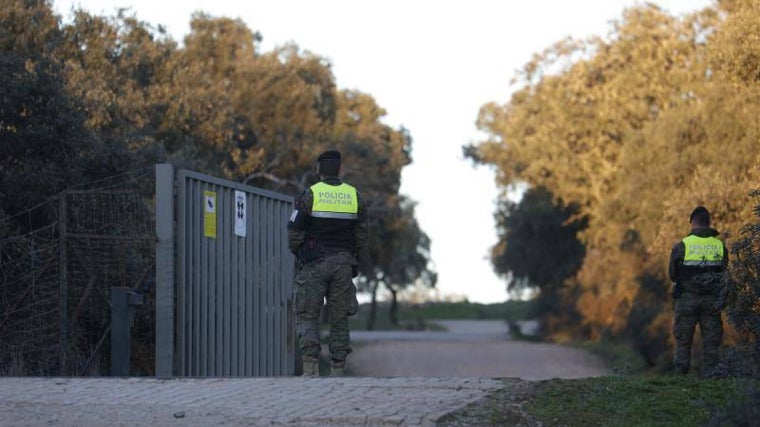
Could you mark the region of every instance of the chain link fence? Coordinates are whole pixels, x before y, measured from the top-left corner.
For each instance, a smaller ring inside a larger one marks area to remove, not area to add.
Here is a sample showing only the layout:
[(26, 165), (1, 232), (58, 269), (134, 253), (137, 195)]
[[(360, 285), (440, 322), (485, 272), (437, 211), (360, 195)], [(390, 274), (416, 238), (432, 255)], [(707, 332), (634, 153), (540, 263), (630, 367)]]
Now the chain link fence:
[(132, 288), (149, 296), (136, 313), (133, 329), (131, 374), (136, 375), (152, 375), (154, 368), (154, 291), (155, 265), (154, 208), (155, 180), (153, 167), (126, 173), (65, 191), (54, 198), (12, 218), (15, 222), (35, 223), (34, 218), (49, 218), (49, 222), (23, 234), (6, 236), (0, 240), (0, 375), (107, 375), (109, 366), (110, 288), (116, 286)]

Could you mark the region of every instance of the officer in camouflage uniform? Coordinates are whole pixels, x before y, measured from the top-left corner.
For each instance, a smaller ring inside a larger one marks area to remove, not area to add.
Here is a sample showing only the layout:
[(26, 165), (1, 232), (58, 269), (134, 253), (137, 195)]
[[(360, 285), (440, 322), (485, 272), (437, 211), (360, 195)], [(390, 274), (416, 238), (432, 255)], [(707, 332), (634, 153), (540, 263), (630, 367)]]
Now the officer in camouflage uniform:
[(721, 314), (725, 297), (725, 284), (724, 277), (728, 262), (728, 252), (724, 243), (718, 238), (719, 232), (710, 227), (710, 215), (706, 207), (700, 206), (693, 210), (690, 216), (691, 233), (672, 248), (669, 266), (669, 277), (675, 284), (673, 291), (675, 300), (674, 317), (674, 334), (676, 341), (674, 360), (676, 372), (683, 374), (689, 373), (692, 342), (696, 324), (699, 323), (703, 344), (704, 373), (710, 376), (714, 373), (718, 363), (718, 352), (723, 333)]
[(348, 322), (348, 317), (356, 313), (358, 306), (353, 279), (358, 273), (358, 253), (367, 243), (369, 234), (366, 210), (361, 195), (354, 187), (343, 182), (339, 179), (341, 156), (337, 150), (330, 150), (319, 155), (317, 161), (317, 171), (320, 181), (304, 191), (297, 201), (288, 224), (289, 249), (296, 255), (299, 266), (294, 285), (296, 296), (296, 326), (303, 363), (303, 376), (319, 376), (318, 363), (320, 351), (320, 313), (325, 301), (330, 325), (329, 349), (331, 360), (331, 376), (342, 376), (347, 356), (351, 352)]

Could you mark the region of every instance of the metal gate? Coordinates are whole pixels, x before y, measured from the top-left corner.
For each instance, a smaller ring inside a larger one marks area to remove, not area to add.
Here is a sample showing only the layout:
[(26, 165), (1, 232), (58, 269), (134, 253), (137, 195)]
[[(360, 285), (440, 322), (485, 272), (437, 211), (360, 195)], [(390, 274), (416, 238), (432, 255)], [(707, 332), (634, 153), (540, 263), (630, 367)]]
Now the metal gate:
[(295, 340), (293, 323), (292, 286), (294, 259), (288, 249), (286, 224), (292, 208), (292, 199), (288, 196), (185, 170), (174, 171), (172, 165), (160, 164), (156, 169), (156, 376), (265, 376), (292, 375), (294, 371)]

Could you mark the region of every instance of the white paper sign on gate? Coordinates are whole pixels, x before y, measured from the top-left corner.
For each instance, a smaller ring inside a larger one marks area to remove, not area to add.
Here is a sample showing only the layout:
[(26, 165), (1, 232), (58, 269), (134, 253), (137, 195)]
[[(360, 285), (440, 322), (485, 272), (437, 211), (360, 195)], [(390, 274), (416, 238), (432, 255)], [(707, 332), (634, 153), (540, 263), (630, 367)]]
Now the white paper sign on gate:
[(235, 219), (235, 235), (242, 237), (246, 237), (246, 193), (242, 191), (236, 190), (235, 193), (235, 206), (234, 211)]

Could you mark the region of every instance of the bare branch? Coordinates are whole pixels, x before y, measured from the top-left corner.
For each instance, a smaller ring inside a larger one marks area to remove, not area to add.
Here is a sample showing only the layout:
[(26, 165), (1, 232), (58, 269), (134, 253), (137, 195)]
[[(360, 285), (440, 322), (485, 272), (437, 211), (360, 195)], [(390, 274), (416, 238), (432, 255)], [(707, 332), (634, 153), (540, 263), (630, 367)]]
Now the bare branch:
[(248, 185), (252, 181), (256, 179), (264, 179), (269, 181), (275, 184), (280, 188), (288, 186), (292, 186), (296, 188), (302, 188), (302, 185), (297, 181), (289, 179), (284, 179), (280, 178), (273, 174), (268, 172), (257, 172), (247, 176), (242, 182), (243, 184)]

